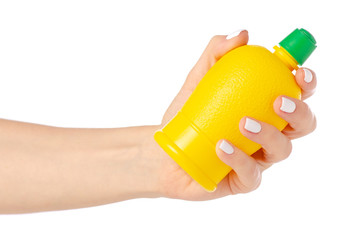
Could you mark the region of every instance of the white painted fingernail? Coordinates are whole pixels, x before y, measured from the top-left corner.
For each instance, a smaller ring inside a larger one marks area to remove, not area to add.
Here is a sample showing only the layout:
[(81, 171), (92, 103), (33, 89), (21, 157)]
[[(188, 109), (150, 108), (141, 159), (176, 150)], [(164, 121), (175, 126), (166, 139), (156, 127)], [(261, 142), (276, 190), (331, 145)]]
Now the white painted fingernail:
[(307, 69), (303, 68), (304, 74), (304, 80), (306, 83), (310, 83), (312, 81), (313, 77), (312, 72)]
[(282, 98), (282, 103), (280, 109), (282, 111), (288, 113), (292, 113), (294, 112), (296, 108), (296, 104), (291, 100), (287, 98), (283, 97)]
[(260, 123), (259, 123), (256, 121), (249, 118), (246, 118), (246, 120), (244, 128), (249, 131), (255, 133), (259, 133), (261, 131), (261, 127)]
[(243, 31), (245, 31), (245, 29), (240, 29), (230, 34), (226, 37), (227, 40), (231, 39), (237, 36)]
[(230, 154), (234, 153), (234, 149), (229, 143), (224, 140), (223, 140), (219, 146), (220, 149), (224, 152), (228, 154)]

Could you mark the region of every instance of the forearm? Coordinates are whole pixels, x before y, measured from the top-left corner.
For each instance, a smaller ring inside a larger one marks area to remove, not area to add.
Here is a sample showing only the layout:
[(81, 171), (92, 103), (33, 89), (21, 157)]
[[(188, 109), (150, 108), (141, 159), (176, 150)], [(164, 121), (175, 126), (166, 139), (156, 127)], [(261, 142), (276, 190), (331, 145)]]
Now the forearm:
[(156, 197), (153, 181), (147, 181), (147, 177), (141, 148), (143, 139), (150, 137), (157, 126), (151, 126), (109, 129), (80, 129), (58, 128), (5, 120), (0, 120), (0, 213), (7, 213), (43, 211), (86, 207), (115, 202), (138, 197)]

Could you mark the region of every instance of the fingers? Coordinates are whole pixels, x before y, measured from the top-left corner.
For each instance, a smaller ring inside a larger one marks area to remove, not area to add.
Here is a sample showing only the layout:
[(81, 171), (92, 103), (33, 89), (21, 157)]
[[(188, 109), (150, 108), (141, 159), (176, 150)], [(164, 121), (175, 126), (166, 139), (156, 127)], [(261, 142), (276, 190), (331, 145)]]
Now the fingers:
[(306, 135), (314, 131), (316, 127), (317, 122), (316, 121), (316, 117), (310, 109), (308, 105), (301, 100), (285, 96), (279, 96), (275, 101), (273, 106), (275, 111), (278, 115), (290, 124), (281, 132), (286, 136), (291, 139), (295, 139)]
[(256, 160), (262, 160), (263, 167), (267, 168), (271, 164), (278, 162), (287, 158), (290, 154), (292, 150), (292, 144), (289, 138), (282, 133), (275, 127), (269, 124), (257, 120), (249, 117), (245, 117), (240, 120), (239, 127), (240, 131), (244, 136), (253, 141), (260, 144), (262, 148), (263, 153), (259, 159)]
[[(214, 38), (219, 39), (214, 46), (210, 45), (210, 49), (205, 49), (211, 52), (208, 53), (214, 58), (215, 62), (228, 52), (236, 48), (247, 44), (249, 38), (248, 33), (248, 31), (244, 29), (240, 29), (226, 36), (224, 35), (215, 36)], [(213, 38), (210, 42), (211, 44), (212, 42)]]
[(307, 104), (300, 100), (284, 96), (279, 96), (274, 103), (274, 110), (278, 115), (289, 123), (285, 129), (281, 132), (275, 127), (271, 125), (249, 117), (242, 118), (239, 124), (240, 132), (249, 139), (261, 145), (262, 148), (252, 156), (262, 168), (263, 171), (274, 163), (278, 162), (287, 158), (290, 154), (292, 150), (292, 146), (291, 139), (302, 137), (312, 132), (316, 127), (316, 119), (314, 115)]
[(240, 46), (246, 45), (248, 41), (248, 32), (245, 30), (240, 30), (236, 32), (227, 36), (225, 35), (217, 35), (212, 38), (196, 64), (192, 69), (189, 74), (186, 81), (184, 86), (192, 91), (196, 87), (199, 82), (212, 66), (224, 55), (228, 52)]
[(260, 167), (254, 159), (239, 149), (231, 143), (225, 140), (220, 140), (216, 146), (216, 152), (221, 161), (230, 166), (234, 170), (228, 175), (230, 189), (233, 194), (244, 192), (249, 192), (256, 189), (260, 185), (261, 179), (261, 171)]
[(301, 68), (299, 69), (298, 69), (295, 75), (295, 78), (297, 83), (302, 90), (302, 100), (304, 100), (313, 95), (314, 92), (317, 84), (317, 80), (316, 75), (313, 71), (307, 68)]
[[(261, 150), (250, 156), (245, 153), (226, 140), (222, 140), (217, 143), (217, 148), (216, 152), (219, 158), (226, 164), (230, 166), (233, 170), (228, 176), (229, 187), (232, 193), (247, 192), (251, 191), (257, 188), (261, 181), (261, 172), (268, 168), (273, 164), (287, 158), (290, 154), (292, 150), (292, 146), (291, 139), (297, 138), (306, 135), (311, 132), (316, 128), (316, 119), (307, 104), (300, 100), (284, 96), (279, 96), (274, 103), (274, 109), (277, 114), (290, 124), (281, 132), (273, 126), (249, 117), (245, 117), (240, 121), (239, 128), (241, 133), (249, 139), (261, 145)], [(313, 87), (309, 88), (305, 87), (306, 91), (310, 91)]]

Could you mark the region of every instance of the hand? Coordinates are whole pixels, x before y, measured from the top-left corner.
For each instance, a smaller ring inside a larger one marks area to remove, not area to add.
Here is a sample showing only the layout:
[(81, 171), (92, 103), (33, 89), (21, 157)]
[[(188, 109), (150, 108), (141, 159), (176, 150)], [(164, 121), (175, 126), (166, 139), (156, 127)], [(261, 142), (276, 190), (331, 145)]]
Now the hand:
[[(60, 128), (0, 119), (0, 162), (3, 167), (0, 172), (0, 213), (19, 213), (87, 207), (141, 197), (166, 197), (193, 200), (203, 200), (217, 198), (231, 194), (250, 192), (259, 186), (262, 172), (273, 164), (286, 158), (291, 153), (291, 140), (305, 135), (313, 131), (316, 125), (315, 117), (306, 104), (300, 100), (281, 96), (276, 99), (274, 105), (275, 112), (290, 124), (281, 132), (272, 126), (252, 118), (243, 118), (240, 122), (240, 132), (248, 138), (260, 144), (262, 148), (250, 157), (222, 138), (215, 147), (218, 157), (233, 169), (218, 185), (217, 190), (212, 193), (207, 192), (170, 158), (153, 139), (154, 132), (165, 125), (183, 105), (207, 71), (227, 52), (237, 47), (247, 44), (249, 34), (244, 30), (229, 40), (224, 36), (214, 36), (206, 49), (188, 76), (180, 91), (166, 112), (160, 126), (145, 126), (109, 129), (88, 129)], [(302, 90), (302, 100), (312, 95), (316, 85), (315, 73), (305, 68), (297, 70), (295, 79)]]
[[(303, 67), (295, 73), (295, 80), (302, 90), (302, 100), (295, 99), (280, 95), (274, 102), (274, 111), (290, 124), (281, 132), (273, 126), (249, 117), (241, 119), (239, 127), (241, 133), (251, 140), (260, 144), (262, 148), (251, 156), (249, 156), (226, 140), (222, 139), (216, 144), (216, 152), (219, 158), (233, 169), (218, 185), (217, 190), (212, 193), (207, 192), (182, 169), (151, 139), (145, 141), (144, 155), (152, 162), (152, 168), (156, 169), (158, 190), (161, 195), (165, 197), (193, 200), (204, 200), (218, 198), (231, 194), (246, 193), (254, 190), (260, 185), (262, 172), (275, 163), (287, 158), (291, 152), (292, 148), (291, 140), (311, 133), (316, 128), (316, 119), (304, 100), (312, 95), (316, 86), (316, 78), (314, 72)], [(210, 68), (224, 55), (229, 51), (237, 47), (247, 44), (248, 40), (248, 31), (243, 31), (229, 40), (223, 35), (214, 36), (211, 40), (198, 61), (188, 75), (186, 80), (180, 91), (167, 110), (162, 121), (161, 128), (179, 111), (199, 82)], [(259, 131), (255, 134), (255, 126)]]

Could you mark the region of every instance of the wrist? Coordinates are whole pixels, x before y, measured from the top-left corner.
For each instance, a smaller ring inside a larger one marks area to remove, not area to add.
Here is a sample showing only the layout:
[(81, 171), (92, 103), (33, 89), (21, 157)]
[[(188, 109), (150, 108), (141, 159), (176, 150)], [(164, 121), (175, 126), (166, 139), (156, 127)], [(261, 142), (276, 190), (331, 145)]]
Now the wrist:
[[(132, 144), (131, 144), (125, 148), (121, 146), (118, 150), (119, 158), (121, 163), (120, 168), (122, 172), (120, 181), (123, 189), (120, 191), (127, 192), (128, 199), (133, 198), (152, 198), (161, 197), (160, 183), (159, 179), (161, 166), (157, 160), (158, 156), (157, 145), (153, 139), (153, 135), (156, 130), (160, 128), (160, 126), (142, 126), (138, 127), (127, 128), (130, 134), (125, 134), (132, 139)], [(126, 137), (123, 132), (119, 137)]]

